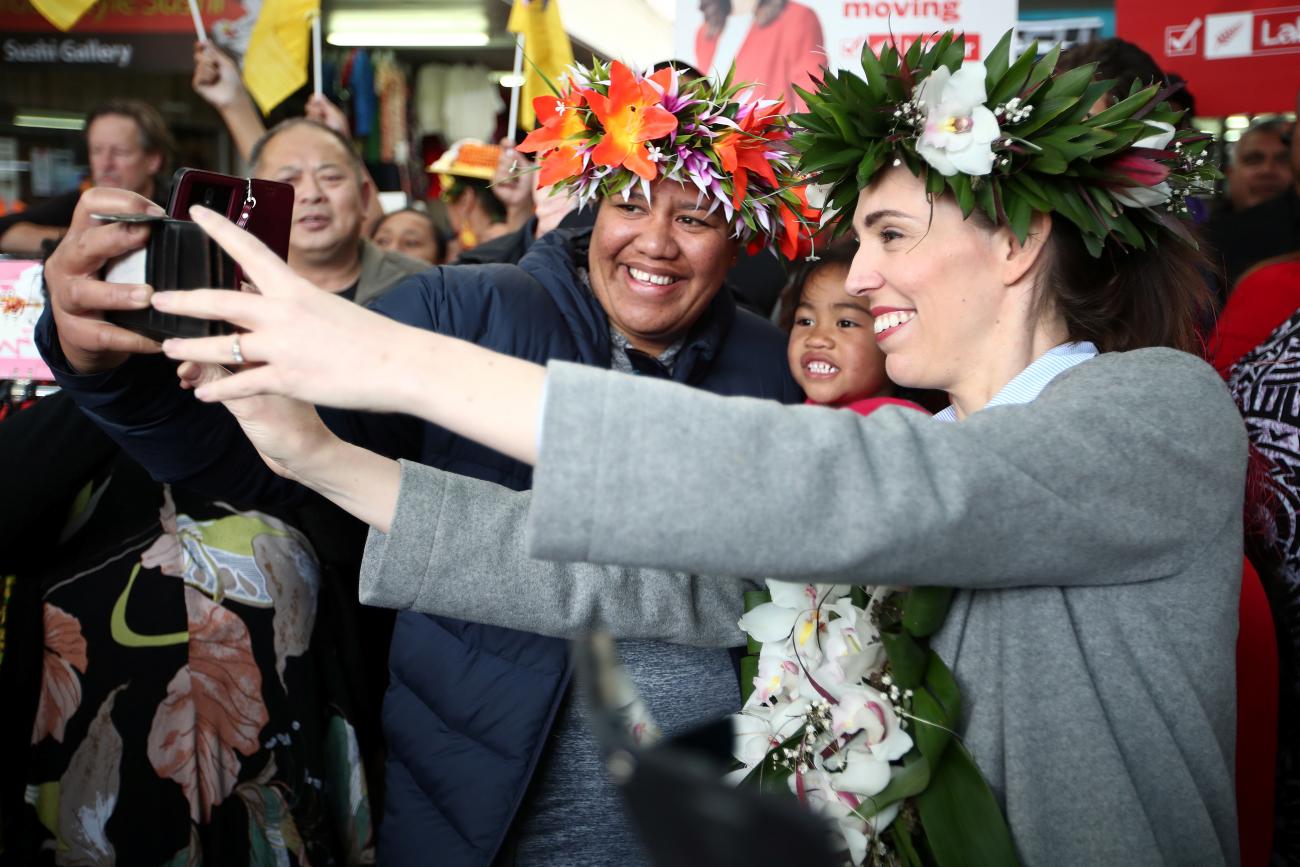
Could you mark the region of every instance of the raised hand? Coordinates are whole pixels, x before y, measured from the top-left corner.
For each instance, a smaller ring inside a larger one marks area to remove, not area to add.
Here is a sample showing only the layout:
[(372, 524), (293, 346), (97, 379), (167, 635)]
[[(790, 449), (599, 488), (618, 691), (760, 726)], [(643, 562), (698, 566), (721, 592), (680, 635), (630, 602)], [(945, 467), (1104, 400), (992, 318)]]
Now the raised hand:
[[(227, 321), (244, 330), (240, 335), (165, 341), (163, 350), (177, 360), (223, 364), (248, 361), (249, 366), (226, 378), (197, 386), (196, 397), (211, 402), (274, 393), (321, 405), (413, 414), (524, 462), (536, 461), (538, 420), (546, 368), (448, 336), (400, 324), (319, 289), (297, 275), (258, 240), (213, 212), (194, 206), (190, 215), (244, 270), (261, 294), (212, 289), (156, 293), (152, 302), (157, 309), (171, 313)], [(358, 463), (336, 462), (320, 469), (312, 486), (331, 497), (349, 498), (353, 483), (367, 485)], [(371, 525), (383, 527), (384, 515), (369, 512)], [(395, 479), (393, 466), (386, 466), (389, 480)], [(341, 473), (348, 484), (332, 478)]]
[(310, 119), (315, 120), (334, 130), (350, 140), (350, 125), (346, 115), (342, 110), (322, 94), (314, 93), (308, 98), (305, 108), (305, 116)]
[(215, 108), (222, 109), (248, 98), (237, 66), (231, 58), (210, 42), (196, 42), (194, 49), (194, 71), (191, 82), (194, 91)]
[(75, 372), (83, 374), (99, 372), (117, 367), (132, 353), (158, 353), (158, 343), (105, 321), (106, 311), (143, 309), (149, 306), (152, 288), (143, 284), (108, 283), (99, 278), (108, 260), (143, 247), (149, 238), (149, 225), (101, 222), (90, 215), (98, 213), (163, 213), (161, 208), (142, 196), (123, 190), (97, 187), (82, 193), (66, 236), (46, 262), (44, 274), (49, 294), (49, 303), (62, 351)]
[(200, 290), (155, 293), (152, 304), (160, 311), (227, 321), (243, 330), (239, 335), (166, 341), (162, 347), (170, 358), (224, 365), (246, 361), (250, 365), (228, 377), (200, 383), (194, 393), (204, 401), (222, 401), (262, 394), (279, 394), (322, 405), (382, 411), (400, 411), (405, 399), (397, 385), (409, 378), (401, 376), (401, 347), (426, 333), (400, 324), (322, 290), (297, 275), (257, 239), (210, 210), (194, 206), (190, 216), (239, 263), (261, 294), (220, 290)]
[(508, 138), (502, 138), (499, 143), (502, 149), (491, 183), (491, 189), (494, 195), (507, 209), (512, 214), (531, 211), (533, 203), (533, 192), (536, 179), (531, 171), (532, 159), (515, 151), (514, 142)]

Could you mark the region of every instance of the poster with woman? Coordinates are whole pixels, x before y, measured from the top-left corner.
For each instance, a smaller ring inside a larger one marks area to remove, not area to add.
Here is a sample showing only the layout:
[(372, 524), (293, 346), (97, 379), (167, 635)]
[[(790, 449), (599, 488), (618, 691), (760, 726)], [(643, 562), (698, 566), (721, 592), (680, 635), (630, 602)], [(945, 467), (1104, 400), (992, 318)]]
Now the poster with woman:
[(904, 49), (914, 41), (952, 29), (966, 31), (969, 59), (980, 59), (1017, 20), (1017, 0), (784, 0), (677, 0), (675, 55), (709, 74), (723, 75), (734, 62), (737, 79), (757, 82), (754, 97), (785, 100), (792, 111), (805, 108), (793, 87), (811, 88), (810, 80), (823, 65), (835, 70), (856, 68), (864, 45), (876, 51), (891, 40)]

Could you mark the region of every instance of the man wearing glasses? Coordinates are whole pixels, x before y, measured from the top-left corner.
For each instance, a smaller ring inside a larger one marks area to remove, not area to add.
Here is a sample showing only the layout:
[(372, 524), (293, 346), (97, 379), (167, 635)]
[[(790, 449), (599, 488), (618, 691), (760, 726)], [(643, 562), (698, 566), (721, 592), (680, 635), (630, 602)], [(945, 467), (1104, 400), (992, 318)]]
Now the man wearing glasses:
[[(137, 100), (114, 100), (98, 107), (88, 115), (85, 130), (92, 185), (125, 189), (155, 200), (163, 198), (166, 194), (161, 179), (166, 169), (169, 156), (174, 150), (174, 142), (162, 118), (152, 106)], [(0, 253), (24, 255), (39, 254), (59, 241), (69, 225), (81, 191), (75, 190), (31, 207), (24, 211), (0, 219)]]

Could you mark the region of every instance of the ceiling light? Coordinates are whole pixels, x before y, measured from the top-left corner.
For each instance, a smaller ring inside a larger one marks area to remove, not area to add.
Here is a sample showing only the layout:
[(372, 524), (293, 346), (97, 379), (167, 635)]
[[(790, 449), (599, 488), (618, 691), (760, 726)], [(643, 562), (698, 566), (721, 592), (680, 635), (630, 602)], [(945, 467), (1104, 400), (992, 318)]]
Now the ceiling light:
[(487, 33), (446, 33), (430, 32), (426, 33), (379, 30), (375, 31), (350, 30), (338, 32), (330, 32), (325, 41), (331, 45), (341, 47), (480, 47), (488, 45), (489, 39)]
[(481, 9), (476, 7), (445, 9), (337, 9), (329, 14), (326, 27), (328, 43), (339, 46), (468, 47), (480, 47), (489, 44), (487, 21)]

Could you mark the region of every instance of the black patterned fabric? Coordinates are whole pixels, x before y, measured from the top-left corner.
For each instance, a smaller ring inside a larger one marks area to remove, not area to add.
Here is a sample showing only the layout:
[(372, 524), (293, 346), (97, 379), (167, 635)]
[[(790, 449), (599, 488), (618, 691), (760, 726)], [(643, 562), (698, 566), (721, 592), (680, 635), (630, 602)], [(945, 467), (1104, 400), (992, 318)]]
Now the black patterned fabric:
[(1265, 462), (1266, 471), (1258, 481), (1262, 490), (1252, 498), (1255, 514), (1248, 516), (1261, 532), (1247, 538), (1247, 550), (1264, 583), (1277, 625), (1281, 687), (1279, 703), (1277, 818), (1271, 864), (1288, 865), (1300, 864), (1300, 668), (1296, 665), (1300, 657), (1300, 323), (1299, 310), (1258, 346), (1239, 360), (1230, 370), (1229, 387), (1244, 416), (1252, 445)]
[(7, 865), (318, 865), (361, 865), (375, 862), (366, 762), (377, 764), (376, 721), (369, 718), (357, 662), (356, 587), (341, 588), (337, 560), (352, 576), (362, 537), (309, 502), (292, 510), (248, 509), (163, 486), (122, 454), (61, 394), (0, 424), (0, 446), (11, 481), (13, 521), (26, 540), (6, 533), (7, 550), (29, 556), (0, 558), (5, 620), (16, 617), (0, 670), (7, 693), (0, 863)]

